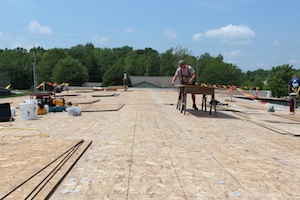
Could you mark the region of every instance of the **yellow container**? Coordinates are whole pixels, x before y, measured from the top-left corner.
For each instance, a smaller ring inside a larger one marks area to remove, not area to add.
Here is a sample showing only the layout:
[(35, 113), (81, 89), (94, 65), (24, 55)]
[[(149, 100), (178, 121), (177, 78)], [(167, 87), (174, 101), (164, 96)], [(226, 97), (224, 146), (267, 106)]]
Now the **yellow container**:
[(38, 115), (42, 115), (46, 114), (46, 109), (44, 105), (42, 109), (39, 105), (38, 107)]
[(53, 104), (55, 104), (55, 106), (63, 106), (64, 105), (64, 101), (61, 99), (55, 99), (54, 101), (53, 99)]

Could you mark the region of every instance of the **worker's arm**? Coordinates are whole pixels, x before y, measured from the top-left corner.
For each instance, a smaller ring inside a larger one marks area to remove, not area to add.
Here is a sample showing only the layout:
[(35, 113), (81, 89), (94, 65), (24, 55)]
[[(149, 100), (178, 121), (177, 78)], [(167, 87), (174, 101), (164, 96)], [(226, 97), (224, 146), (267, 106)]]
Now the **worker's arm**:
[(173, 87), (174, 85), (178, 75), (176, 74), (175, 74), (172, 79), (172, 83), (171, 81), (172, 85)]
[(195, 81), (196, 75), (195, 73), (194, 73), (189, 80), (188, 84), (189, 82), (189, 84), (193, 84), (194, 79)]
[(288, 95), (290, 92), (291, 86), (289, 84), (288, 87)]

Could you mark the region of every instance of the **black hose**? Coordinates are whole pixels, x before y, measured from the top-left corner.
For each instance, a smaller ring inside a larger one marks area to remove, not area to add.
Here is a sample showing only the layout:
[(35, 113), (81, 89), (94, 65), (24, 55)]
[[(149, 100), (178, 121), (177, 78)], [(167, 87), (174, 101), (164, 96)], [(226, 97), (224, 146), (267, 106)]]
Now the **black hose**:
[(31, 176), (27, 179), (17, 186), (12, 190), (2, 197), (0, 200), (2, 200), (8, 196), (19, 188), (35, 176), (48, 167), (59, 159), (66, 154), (71, 150), (73, 149), (80, 144), (84, 142), (84, 140), (82, 140), (75, 145), (70, 148), (62, 154), (57, 158), (48, 164), (40, 170)]

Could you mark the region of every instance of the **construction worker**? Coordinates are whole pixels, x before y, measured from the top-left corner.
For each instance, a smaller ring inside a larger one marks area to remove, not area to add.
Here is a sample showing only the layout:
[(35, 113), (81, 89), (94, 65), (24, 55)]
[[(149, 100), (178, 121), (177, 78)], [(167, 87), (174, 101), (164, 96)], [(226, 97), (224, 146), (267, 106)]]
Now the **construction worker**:
[(299, 97), (300, 83), (300, 79), (298, 79), (296, 75), (293, 75), (291, 80), (289, 81), (288, 88), (288, 93), (291, 99), (290, 106), (290, 114), (295, 114), (295, 109), (297, 101), (297, 97)]
[(300, 84), (300, 79), (298, 79), (296, 75), (293, 75), (291, 80), (289, 81), (288, 90), (288, 94), (292, 92), (297, 93), (299, 96), (299, 92), (300, 86), (299, 88)]
[[(178, 62), (178, 67), (175, 73), (175, 74), (172, 79), (172, 83), (173, 87), (178, 76), (180, 79), (181, 85), (193, 85), (195, 84), (194, 81), (196, 77), (196, 75), (195, 71), (190, 65), (186, 65), (183, 59)], [(197, 110), (198, 110), (197, 106), (196, 105), (196, 99), (195, 94), (192, 94), (193, 106), (194, 109)]]
[(124, 72), (123, 79), (124, 90), (127, 91), (128, 87), (128, 81), (127, 74), (128, 73)]

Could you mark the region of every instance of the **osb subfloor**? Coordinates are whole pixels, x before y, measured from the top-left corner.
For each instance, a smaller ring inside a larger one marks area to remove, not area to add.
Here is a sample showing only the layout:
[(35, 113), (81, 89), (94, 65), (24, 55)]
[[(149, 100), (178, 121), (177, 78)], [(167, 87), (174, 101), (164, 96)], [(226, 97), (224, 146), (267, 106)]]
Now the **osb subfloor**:
[[(66, 112), (40, 114), (36, 120), (22, 120), (19, 108), (13, 122), (0, 122), (0, 169), (1, 173), (0, 190), (0, 198), (11, 199), (24, 199), (29, 196), (35, 199), (70, 199), (74, 200), (91, 199), (126, 199), (131, 200), (162, 199), (205, 199), (300, 199), (300, 147), (299, 143), (300, 113), (289, 115), (288, 109), (275, 106), (275, 113), (267, 112), (268, 107), (257, 102), (235, 99), (229, 103), (225, 92), (217, 92), (217, 100), (230, 105), (218, 106), (217, 116), (201, 111), (192, 110), (189, 96), (186, 116), (176, 109), (178, 92), (174, 90), (141, 89), (137, 90), (130, 89), (126, 92), (121, 90), (111, 92), (107, 91), (86, 92), (65, 96), (66, 102), (76, 102), (82, 110), (81, 116), (71, 116)], [(11, 103), (11, 107), (18, 107), (19, 103), (30, 97), (0, 99), (0, 103)], [(198, 96), (198, 106), (200, 109), (200, 96)]]

